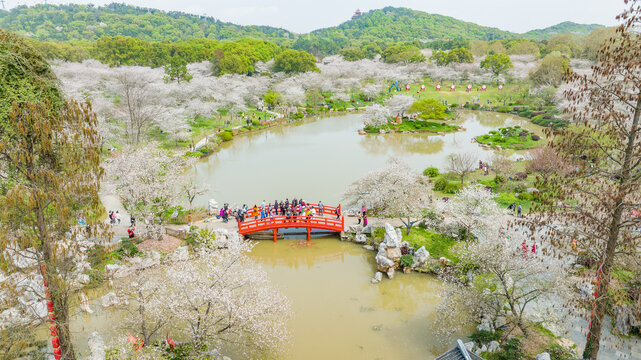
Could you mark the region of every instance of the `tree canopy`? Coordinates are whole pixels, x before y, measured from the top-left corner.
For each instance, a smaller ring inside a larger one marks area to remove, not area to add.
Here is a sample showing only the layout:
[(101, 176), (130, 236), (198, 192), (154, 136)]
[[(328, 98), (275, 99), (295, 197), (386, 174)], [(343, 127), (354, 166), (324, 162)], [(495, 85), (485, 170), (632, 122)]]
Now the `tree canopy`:
[(294, 73), (312, 71), (320, 71), (316, 65), (316, 60), (314, 56), (304, 51), (300, 50), (287, 49), (283, 51), (275, 57), (275, 71), (289, 73)]
[(486, 57), (481, 63), (481, 67), (493, 73), (497, 76), (504, 72), (508, 69), (514, 67), (509, 56), (505, 54), (501, 53), (491, 54)]

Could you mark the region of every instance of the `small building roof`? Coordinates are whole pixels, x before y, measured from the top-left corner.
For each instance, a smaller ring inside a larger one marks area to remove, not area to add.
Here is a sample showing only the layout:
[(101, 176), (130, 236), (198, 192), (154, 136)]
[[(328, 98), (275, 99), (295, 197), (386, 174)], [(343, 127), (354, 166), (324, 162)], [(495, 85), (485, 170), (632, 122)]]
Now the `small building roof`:
[(485, 360), (477, 355), (467, 350), (467, 349), (460, 339), (457, 342), (457, 346), (449, 350), (443, 354), (433, 360)]

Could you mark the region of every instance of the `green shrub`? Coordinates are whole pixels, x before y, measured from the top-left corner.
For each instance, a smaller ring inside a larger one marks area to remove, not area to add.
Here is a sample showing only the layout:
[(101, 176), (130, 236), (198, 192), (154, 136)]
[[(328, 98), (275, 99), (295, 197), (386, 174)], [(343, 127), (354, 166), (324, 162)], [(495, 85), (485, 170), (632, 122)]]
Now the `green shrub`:
[(497, 184), (501, 184), (505, 183), (506, 179), (503, 177), (497, 174), (494, 179), (494, 183)]
[(423, 175), (425, 176), (429, 176), (430, 178), (434, 178), (438, 176), (439, 176), (439, 172), (438, 168), (434, 167), (428, 167), (423, 171)]
[(461, 186), (460, 182), (448, 182), (448, 183), (444, 189), (443, 188), (443, 192), (450, 194), (453, 194), (459, 191), (461, 187)]
[(525, 192), (521, 192), (523, 193), (519, 193), (518, 198), (519, 199), (523, 201), (532, 201), (533, 199), (533, 194)]
[(447, 186), (448, 186), (449, 182), (443, 177), (438, 177), (434, 182), (434, 190), (439, 191), (444, 191)]
[(519, 339), (515, 338), (511, 338), (502, 346), (503, 350), (497, 354), (496, 360), (520, 360), (524, 358), (524, 354), (521, 348), (521, 343)]
[(233, 137), (233, 135), (231, 132), (225, 131), (220, 133), (219, 132), (218, 136), (221, 140), (225, 142), (227, 141), (231, 141)]
[(121, 242), (121, 246), (117, 251), (116, 249), (116, 254), (120, 256), (121, 257), (125, 256), (127, 257), (131, 257), (136, 255), (140, 253), (140, 251), (137, 246), (133, 243), (132, 243), (130, 239), (126, 238), (124, 238)]
[(484, 330), (478, 330), (480, 331), (476, 331), (470, 335), (470, 339), (475, 342), (478, 343), (488, 343), (492, 341), (497, 341), (501, 338), (501, 334), (497, 332), (488, 331)]
[(562, 360), (571, 359), (573, 356), (573, 354), (558, 344), (554, 344), (544, 350), (550, 355), (550, 359), (553, 360)]
[(498, 110), (496, 111), (504, 113), (508, 113), (513, 111), (513, 108), (510, 106), (502, 106), (496, 109)]
[(414, 262), (413, 256), (409, 254), (404, 254), (406, 255), (402, 255), (400, 259), (400, 263), (401, 267), (412, 266)]

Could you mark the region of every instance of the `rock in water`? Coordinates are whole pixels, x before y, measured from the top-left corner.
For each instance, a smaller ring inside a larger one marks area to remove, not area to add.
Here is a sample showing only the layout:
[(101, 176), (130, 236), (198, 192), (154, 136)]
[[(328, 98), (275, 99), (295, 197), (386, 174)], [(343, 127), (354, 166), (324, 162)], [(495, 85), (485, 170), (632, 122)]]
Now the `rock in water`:
[(376, 273), (373, 279), (372, 277), (371, 283), (376, 284), (382, 281), (382, 276), (384, 275), (380, 272), (376, 272)]
[(347, 232), (356, 234), (362, 232), (363, 230), (363, 229), (362, 225), (356, 224), (354, 225), (352, 225), (348, 226), (347, 231)]
[(354, 242), (361, 244), (363, 244), (367, 242), (367, 238), (365, 234), (361, 233), (357, 233), (355, 237)]
[(551, 360), (550, 354), (546, 352), (543, 353), (539, 354), (538, 354), (535, 359), (536, 360)]
[(389, 279), (393, 279), (394, 277), (395, 271), (393, 267), (392, 267), (388, 269), (387, 274), (387, 275)]
[(94, 332), (89, 335), (88, 342), (88, 346), (91, 354), (87, 360), (105, 360), (105, 355), (106, 357), (104, 346), (104, 342), (99, 333), (98, 332)]
[(91, 314), (93, 313), (93, 310), (90, 308), (87, 295), (83, 292), (81, 292), (80, 295), (80, 306), (81, 310), (85, 311), (86, 313)]
[(104, 307), (114, 306), (119, 304), (119, 300), (115, 293), (113, 292), (109, 292), (101, 298), (101, 305)]
[(377, 268), (379, 271), (386, 272), (391, 268), (393, 268), (395, 264), (392, 260), (383, 255), (378, 255), (376, 256)]
[(370, 245), (364, 245), (363, 248), (370, 251), (374, 251), (375, 250), (374, 246)]

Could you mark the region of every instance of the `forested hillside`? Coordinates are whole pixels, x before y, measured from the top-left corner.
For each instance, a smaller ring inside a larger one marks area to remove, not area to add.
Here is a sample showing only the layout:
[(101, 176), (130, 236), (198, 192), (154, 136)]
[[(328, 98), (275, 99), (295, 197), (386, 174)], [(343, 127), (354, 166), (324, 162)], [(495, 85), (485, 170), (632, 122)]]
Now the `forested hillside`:
[(42, 41), (70, 41), (93, 40), (106, 36), (124, 36), (135, 37), (149, 41), (175, 41), (199, 38), (218, 39), (238, 39), (247, 37), (272, 40), (289, 38), (293, 34), (286, 30), (265, 26), (242, 26), (220, 21), (214, 18), (178, 12), (166, 12), (159, 10), (113, 3), (103, 7), (88, 5), (37, 5), (32, 7), (20, 6), (7, 11), (0, 11), (0, 28), (8, 29), (22, 35), (26, 35)]
[(451, 17), (403, 8), (388, 7), (367, 12), (355, 19), (347, 21), (338, 26), (316, 30), (308, 34), (298, 35), (287, 30), (266, 26), (242, 26), (220, 21), (212, 17), (201, 16), (179, 12), (169, 12), (114, 3), (103, 7), (88, 5), (37, 5), (32, 7), (20, 6), (7, 11), (0, 11), (0, 27), (38, 40), (59, 42), (95, 40), (107, 36), (127, 36), (149, 41), (176, 41), (203, 38), (219, 40), (250, 38), (268, 40), (281, 44), (291, 44), (297, 38), (295, 47), (319, 54), (337, 53), (340, 49), (370, 43), (385, 44), (399, 42), (424, 41), (438, 39), (486, 40), (509, 39), (520, 37), (540, 40), (564, 33), (583, 35), (603, 26), (597, 25), (586, 25), (567, 22), (543, 29), (534, 30), (522, 35), (455, 19)]
[(593, 24), (579, 24), (572, 22), (564, 22), (559, 24), (542, 29), (532, 30), (522, 35), (522, 37), (526, 38), (539, 40), (548, 39), (556, 35), (565, 34), (571, 34), (581, 36), (586, 35), (593, 31), (604, 27), (603, 25)]

